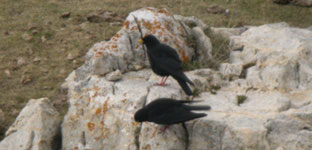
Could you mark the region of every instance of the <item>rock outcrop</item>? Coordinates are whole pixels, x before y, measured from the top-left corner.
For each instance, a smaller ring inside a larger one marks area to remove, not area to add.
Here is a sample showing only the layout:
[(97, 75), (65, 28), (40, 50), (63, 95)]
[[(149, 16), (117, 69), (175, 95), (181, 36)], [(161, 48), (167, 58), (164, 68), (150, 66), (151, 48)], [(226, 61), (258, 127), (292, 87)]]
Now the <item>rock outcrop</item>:
[(59, 114), (49, 101), (49, 99), (45, 98), (35, 99), (30, 100), (20, 113), (15, 121), (11, 127), (7, 131), (5, 137), (0, 143), (0, 150), (52, 150), (52, 148), (60, 148), (62, 144), (52, 144), (56, 140), (55, 138), (60, 131), (60, 127), (61, 119)]
[[(200, 68), (185, 73), (195, 84), (197, 94), (194, 100), (202, 100), (199, 104), (210, 105), (212, 109), (207, 112), (208, 116), (185, 123), (188, 130), (186, 132), (180, 124), (170, 126), (164, 133), (159, 133), (159, 129), (163, 127), (152, 123), (144, 123), (140, 124), (134, 121), (133, 116), (136, 111), (154, 99), (164, 97), (178, 99), (189, 99), (175, 80), (169, 77), (166, 86), (160, 86), (154, 85), (161, 79), (150, 70), (143, 46), (135, 42), (142, 36), (151, 33), (155, 35), (163, 42), (175, 47), (183, 61), (189, 61), (195, 58), (201, 63), (211, 58), (211, 46), (209, 38), (202, 32), (208, 27), (195, 17), (172, 16), (166, 9), (145, 8), (129, 13), (122, 29), (109, 41), (97, 43), (88, 51), (85, 64), (70, 74), (62, 86), (68, 90), (68, 94), (70, 106), (62, 125), (62, 150), (69, 150), (103, 149), (114, 150), (179, 150), (183, 149), (196, 150), (306, 150), (312, 149), (312, 59), (312, 30), (290, 27), (285, 23), (271, 24), (230, 29), (226, 28), (213, 28), (212, 31), (230, 40), (231, 54), (228, 62), (221, 64), (218, 71), (207, 68)], [(0, 143), (0, 146), (8, 146), (8, 139), (19, 139), (14, 135), (24, 131), (24, 127), (16, 132), (13, 132), (17, 125), (8, 131), (8, 137)], [(189, 35), (194, 35), (198, 47), (194, 49), (186, 44)], [(32, 138), (23, 137), (23, 147), (36, 144)], [(22, 136), (37, 137), (36, 130), (28, 131)], [(54, 135), (56, 129), (51, 127), (49, 137)], [(15, 124), (32, 124), (19, 121), (19, 117)], [(55, 121), (55, 126), (60, 122)], [(141, 31), (137, 28), (139, 24)], [(51, 125), (46, 125), (49, 129)]]
[[(64, 86), (68, 88), (71, 105), (63, 124), (63, 149), (126, 149), (133, 150), (140, 149), (144, 150), (155, 149), (179, 149), (199, 150), (204, 149), (215, 150), (219, 149), (228, 150), (252, 150), (309, 150), (312, 146), (312, 112), (310, 108), (312, 103), (311, 87), (312, 65), (311, 59), (312, 41), (312, 31), (305, 29), (293, 28), (284, 23), (263, 25), (258, 27), (247, 27), (234, 29), (220, 28), (214, 28), (213, 32), (222, 34), (222, 36), (229, 39), (232, 50), (229, 63), (221, 64), (219, 72), (204, 68), (185, 73), (195, 83), (200, 95), (194, 99), (204, 100), (200, 103), (211, 105), (212, 110), (208, 112), (208, 116), (200, 119), (187, 122), (187, 135), (181, 125), (173, 125), (163, 134), (157, 133), (161, 126), (150, 123), (137, 124), (133, 119), (134, 112), (156, 98), (165, 97), (180, 99), (188, 99), (174, 79), (169, 78), (166, 86), (162, 87), (154, 85), (160, 78), (149, 69), (141, 69), (147, 66), (142, 47), (135, 42), (140, 37), (133, 15), (137, 18), (144, 33), (152, 33), (168, 44), (176, 48), (184, 61), (199, 54), (209, 54), (207, 49), (203, 48), (203, 53), (198, 53), (184, 44), (187, 33), (196, 34), (196, 39), (199, 44), (204, 40), (211, 41), (201, 32), (206, 26), (196, 19), (179, 16), (175, 19), (165, 10), (159, 10), (152, 8), (146, 8), (134, 12), (129, 15), (122, 30), (117, 33), (110, 41), (95, 45), (88, 53), (88, 60), (85, 65), (71, 73)], [(113, 41), (117, 42), (118, 51), (109, 56), (110, 48), (105, 45)], [(119, 69), (123, 74), (116, 80), (108, 80), (107, 76), (115, 74), (114, 69)], [(190, 24), (190, 21), (199, 26), (190, 30), (186, 24)], [(181, 39), (179, 43), (164, 38), (171, 35), (175, 37), (170, 39)], [(201, 55), (205, 58), (197, 57), (201, 62), (206, 60), (212, 55)], [(168, 31), (166, 26), (168, 20), (174, 22)], [(97, 61), (103, 61), (103, 65), (97, 68)], [(121, 38), (133, 42), (120, 42)], [(202, 47), (212, 46), (206, 43), (202, 43)], [(137, 59), (131, 62), (127, 59), (132, 57)], [(126, 32), (129, 38), (122, 38)], [(97, 69), (102, 69), (101, 73), (97, 73)], [(102, 53), (94, 52), (102, 49)], [(164, 30), (169, 33), (157, 32)], [(133, 48), (126, 48), (127, 44)], [(105, 77), (100, 75), (108, 73)], [(178, 49), (184, 47), (184, 51)], [(118, 62), (119, 66), (114, 66)]]

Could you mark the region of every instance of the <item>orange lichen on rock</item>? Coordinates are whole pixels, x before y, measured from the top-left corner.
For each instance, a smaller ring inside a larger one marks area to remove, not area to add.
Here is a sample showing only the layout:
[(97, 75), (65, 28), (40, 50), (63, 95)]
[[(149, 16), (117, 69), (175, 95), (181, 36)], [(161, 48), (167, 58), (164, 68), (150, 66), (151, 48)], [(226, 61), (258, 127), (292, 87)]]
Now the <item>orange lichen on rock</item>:
[(103, 138), (105, 139), (109, 136), (110, 132), (109, 128), (104, 127), (106, 128), (102, 129), (104, 130), (104, 133)]
[(101, 113), (102, 109), (101, 108), (97, 108), (95, 115), (96, 114), (97, 115)]
[(167, 16), (169, 16), (169, 14), (166, 10), (162, 9), (161, 9), (157, 12), (165, 14)]
[(102, 110), (104, 116), (105, 114), (108, 110), (108, 102), (110, 98), (109, 96), (103, 105)]
[(103, 55), (103, 52), (99, 51), (98, 53), (97, 51), (95, 57), (99, 57)]
[(129, 26), (130, 22), (129, 21), (125, 21), (124, 24), (123, 24), (126, 29), (129, 29)]
[(164, 42), (167, 43), (168, 42), (168, 38), (164, 38)]
[(183, 62), (187, 62), (189, 59), (185, 53), (182, 49), (179, 49), (180, 55), (181, 53), (182, 61)]
[(113, 49), (116, 49), (117, 47), (116, 43), (115, 45), (114, 43), (112, 46)]
[(95, 124), (91, 122), (90, 122), (87, 124), (89, 131), (93, 131), (95, 127)]
[(158, 36), (160, 37), (164, 35), (163, 34), (162, 32), (158, 32)]
[(97, 90), (92, 97), (93, 98), (95, 98), (98, 94)]
[(148, 30), (152, 30), (153, 26), (153, 24), (147, 21), (143, 20), (142, 19), (143, 26), (147, 28)]
[(184, 32), (184, 31), (182, 27), (178, 27), (178, 29), (180, 32), (183, 37), (185, 33)]

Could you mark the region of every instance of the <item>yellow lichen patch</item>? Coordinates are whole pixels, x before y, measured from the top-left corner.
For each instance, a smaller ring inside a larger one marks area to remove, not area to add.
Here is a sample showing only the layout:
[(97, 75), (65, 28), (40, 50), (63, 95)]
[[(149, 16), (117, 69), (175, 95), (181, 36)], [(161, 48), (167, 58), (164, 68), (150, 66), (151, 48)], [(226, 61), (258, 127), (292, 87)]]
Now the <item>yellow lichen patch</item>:
[(137, 126), (138, 124), (138, 122), (134, 122), (136, 121), (132, 122), (133, 127), (134, 126)]
[(101, 113), (102, 109), (101, 108), (97, 108), (95, 115), (96, 114), (97, 115)]
[(123, 25), (126, 29), (129, 29), (129, 26), (130, 22), (129, 21), (125, 21)]
[(95, 124), (91, 122), (90, 122), (87, 124), (89, 131), (93, 131), (95, 127)]

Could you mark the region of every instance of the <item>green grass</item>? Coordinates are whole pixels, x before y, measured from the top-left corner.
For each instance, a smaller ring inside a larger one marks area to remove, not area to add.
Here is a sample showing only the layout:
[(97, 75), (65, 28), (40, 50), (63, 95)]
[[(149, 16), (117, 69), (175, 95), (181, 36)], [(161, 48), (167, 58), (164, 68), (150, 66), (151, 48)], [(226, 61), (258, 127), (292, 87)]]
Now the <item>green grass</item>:
[[(111, 27), (108, 22), (92, 23), (87, 22), (86, 18), (88, 14), (96, 12), (99, 9), (112, 11), (125, 18), (131, 11), (144, 7), (150, 6), (160, 8), (166, 8), (174, 14), (189, 16), (195, 16), (203, 20), (208, 26), (221, 27), (233, 27), (245, 25), (258, 25), (268, 23), (285, 21), (293, 26), (304, 27), (309, 27), (312, 23), (312, 9), (289, 5), (283, 6), (274, 4), (269, 0), (195, 0), (174, 0), (170, 1), (164, 0), (135, 0), (131, 1), (123, 0), (107, 0), (103, 1), (95, 0), (87, 0), (81, 1), (73, 0), (59, 1), (23, 0), (0, 0), (0, 94), (0, 105), (5, 115), (5, 122), (0, 122), (0, 140), (3, 136), (4, 131), (12, 123), (19, 112), (31, 98), (49, 97), (62, 113), (66, 113), (65, 93), (60, 93), (60, 86), (69, 73), (83, 63), (85, 53), (94, 43), (108, 39), (116, 33), (121, 27), (117, 26)], [(226, 61), (227, 53), (224, 57), (221, 52), (226, 48), (227, 42), (216, 36), (211, 37), (214, 48), (213, 53), (218, 59), (207, 64), (211, 67), (216, 67), (220, 62)], [(230, 10), (230, 16), (208, 14), (205, 9), (211, 4), (216, 4), (221, 6)], [(21, 84), (20, 79), (25, 74), (31, 78), (31, 82), (25, 84)], [(16, 61), (20, 56), (27, 60), (26, 64), (22, 66), (17, 66)], [(32, 36), (32, 40), (26, 42), (21, 36), (26, 33)], [(63, 12), (71, 12), (71, 17), (64, 19), (60, 17)], [(74, 60), (67, 60), (68, 53), (75, 54)], [(10, 70), (11, 74), (11, 79), (4, 74), (4, 70)], [(188, 68), (193, 68), (200, 67), (198, 64), (194, 63)], [(41, 58), (41, 62), (33, 62), (34, 58)], [(47, 40), (44, 42), (40, 39), (44, 36)], [(34, 27), (38, 30), (36, 32), (32, 31)]]
[(246, 99), (247, 101), (247, 96), (243, 95), (237, 95), (236, 98), (237, 100), (237, 104), (240, 105), (245, 102)]

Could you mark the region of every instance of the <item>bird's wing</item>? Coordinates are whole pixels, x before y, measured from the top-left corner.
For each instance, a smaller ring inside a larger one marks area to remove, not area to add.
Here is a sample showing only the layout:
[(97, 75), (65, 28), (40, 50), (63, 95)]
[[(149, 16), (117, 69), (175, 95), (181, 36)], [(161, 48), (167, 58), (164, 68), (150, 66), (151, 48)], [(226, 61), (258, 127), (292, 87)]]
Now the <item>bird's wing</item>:
[(178, 54), (173, 48), (165, 44), (159, 44), (157, 48), (161, 55), (161, 57), (168, 57), (172, 59), (181, 64), (182, 63)]
[(161, 115), (155, 116), (151, 118), (149, 118), (150, 120), (148, 121), (154, 122), (160, 124), (172, 124), (184, 122), (194, 119), (206, 116), (206, 114), (202, 113), (194, 113), (187, 110), (181, 107), (174, 107), (169, 109), (170, 111), (162, 113)]

